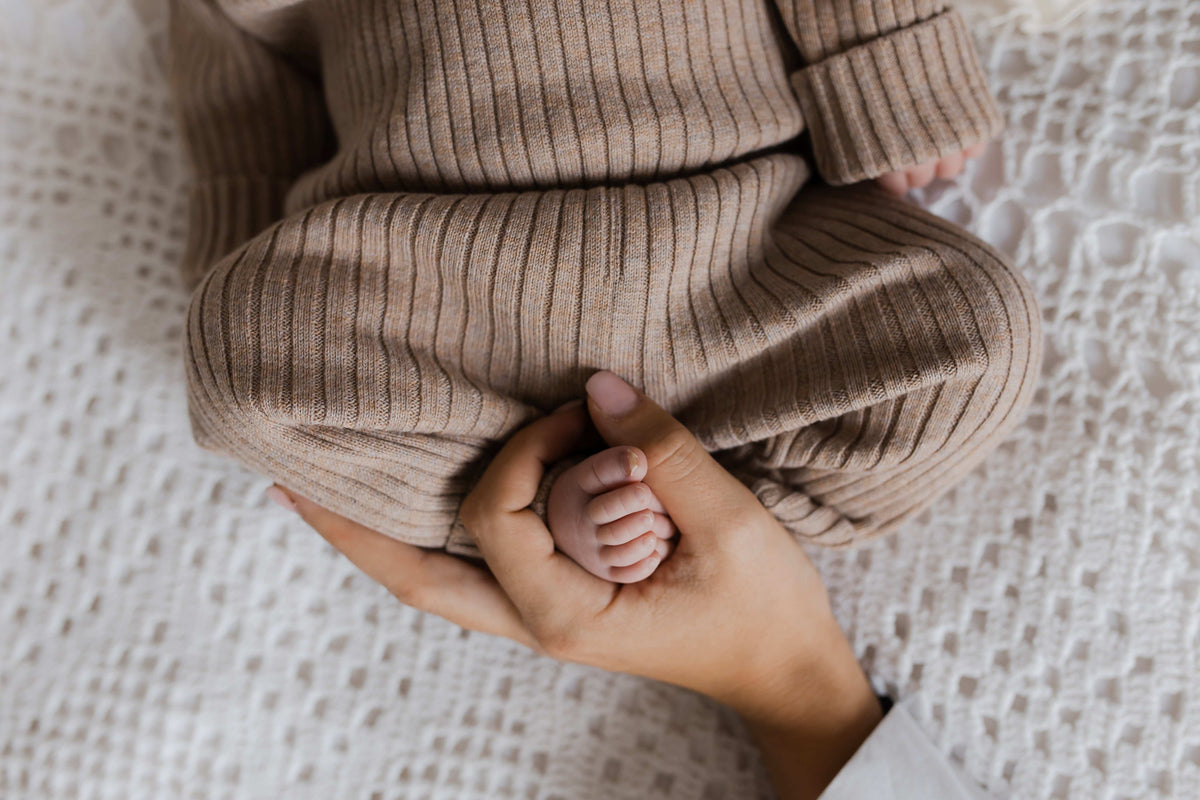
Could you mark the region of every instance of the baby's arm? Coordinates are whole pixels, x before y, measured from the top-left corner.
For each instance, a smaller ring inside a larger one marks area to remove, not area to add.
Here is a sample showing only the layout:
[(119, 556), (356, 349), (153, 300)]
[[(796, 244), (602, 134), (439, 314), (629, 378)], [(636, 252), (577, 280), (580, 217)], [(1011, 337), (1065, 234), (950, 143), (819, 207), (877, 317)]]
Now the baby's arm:
[(785, 23), (807, 66), (791, 76), (811, 135), (818, 169), (827, 182), (840, 185), (876, 178), (885, 189), (900, 193), (911, 187), (928, 183), (934, 176), (951, 177), (959, 172), (965, 159), (981, 153), (983, 145), (1002, 128), (1002, 118), (985, 83), (971, 36), (961, 17), (941, 0), (777, 0)]
[(235, 25), (214, 0), (170, 0), (169, 76), (180, 130), (193, 175), (189, 201), (189, 234), (182, 265), (186, 282), (193, 286), (218, 260), (281, 217), (285, 192), (300, 174), (327, 158), (335, 140), (319, 83)]

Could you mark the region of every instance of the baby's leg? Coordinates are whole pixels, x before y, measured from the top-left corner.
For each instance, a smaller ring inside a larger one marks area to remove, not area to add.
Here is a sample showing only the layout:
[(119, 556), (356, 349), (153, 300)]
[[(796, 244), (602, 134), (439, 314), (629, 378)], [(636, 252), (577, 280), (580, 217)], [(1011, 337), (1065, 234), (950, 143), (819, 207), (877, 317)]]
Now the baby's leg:
[[(804, 189), (778, 221), (764, 250), (764, 266), (749, 262), (759, 281), (774, 280), (781, 306), (796, 316), (795, 325), (777, 324), (779, 339), (719, 373), (702, 398), (691, 401), (685, 422), (715, 450), (722, 463), (749, 486), (764, 505), (799, 538), (829, 547), (856, 544), (896, 529), (969, 472), (1016, 426), (1033, 395), (1041, 344), (1036, 304), (1029, 287), (1003, 256), (958, 227), (872, 189), (812, 187)], [(733, 341), (754, 342), (753, 316), (725, 314), (735, 327)], [(755, 284), (747, 278), (738, 290), (749, 297)]]
[(668, 554), (675, 528), (652, 491), (642, 480), (646, 476), (647, 458), (635, 447), (615, 447), (595, 454), (562, 474), (554, 482), (547, 504), (547, 520), (558, 548), (594, 575), (618, 583), (633, 583), (649, 577)]

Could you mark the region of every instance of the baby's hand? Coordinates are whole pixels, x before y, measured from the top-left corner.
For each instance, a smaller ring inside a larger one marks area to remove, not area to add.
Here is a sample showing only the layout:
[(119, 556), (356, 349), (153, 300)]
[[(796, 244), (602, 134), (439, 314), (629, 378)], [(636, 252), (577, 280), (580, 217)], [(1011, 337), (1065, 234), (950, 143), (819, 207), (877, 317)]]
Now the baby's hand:
[(908, 190), (927, 186), (934, 178), (951, 179), (960, 174), (967, 159), (975, 158), (982, 154), (987, 146), (985, 142), (980, 142), (959, 153), (950, 154), (936, 160), (902, 170), (887, 173), (876, 178), (878, 185), (888, 192), (896, 196), (903, 196)]
[(676, 529), (659, 500), (643, 481), (647, 471), (647, 460), (642, 451), (634, 447), (614, 447), (593, 455), (560, 475), (553, 483), (547, 505), (547, 523), (557, 548), (595, 576), (617, 583), (633, 583), (648, 578), (668, 555)]

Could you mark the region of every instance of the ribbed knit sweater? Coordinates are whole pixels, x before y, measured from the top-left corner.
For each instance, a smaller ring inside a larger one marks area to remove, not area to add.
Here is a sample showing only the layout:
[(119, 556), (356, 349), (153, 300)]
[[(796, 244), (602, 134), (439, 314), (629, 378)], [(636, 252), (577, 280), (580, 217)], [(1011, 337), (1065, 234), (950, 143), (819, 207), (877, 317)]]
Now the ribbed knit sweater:
[(172, 81), (195, 178), (184, 273), (195, 287), (187, 325), (189, 404), (197, 439), (339, 512), (408, 542), (472, 551), (454, 525), (457, 504), (495, 447), (518, 427), (573, 396), (596, 368), (616, 370), (675, 412), (799, 537), (842, 545), (893, 529), (979, 460), (1014, 422), (1030, 397), (1038, 359), (1037, 313), (1027, 286), (997, 254), (956, 227), (868, 188), (808, 185), (810, 156), (827, 184), (848, 184), (935, 158), (989, 138), (1001, 125), (962, 20), (931, 0), (413, 0), (173, 0)]

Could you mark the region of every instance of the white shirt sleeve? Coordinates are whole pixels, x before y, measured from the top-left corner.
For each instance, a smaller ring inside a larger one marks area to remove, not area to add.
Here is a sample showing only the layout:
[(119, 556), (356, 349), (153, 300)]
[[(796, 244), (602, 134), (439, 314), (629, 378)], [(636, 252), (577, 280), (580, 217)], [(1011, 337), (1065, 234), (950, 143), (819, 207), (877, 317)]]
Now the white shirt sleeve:
[(990, 796), (962, 775), (934, 746), (904, 707), (898, 704), (893, 706), (873, 732), (820, 796), (819, 800), (981, 800), (987, 800)]

